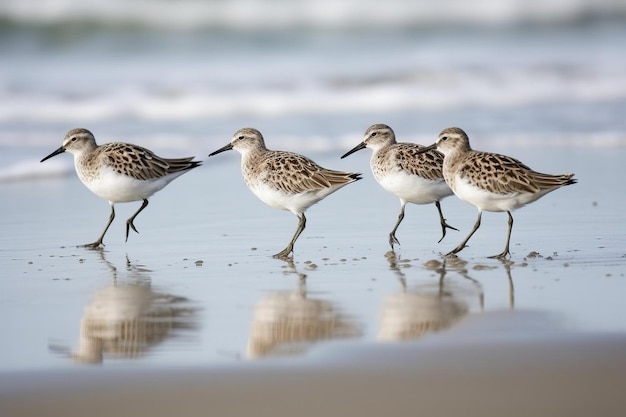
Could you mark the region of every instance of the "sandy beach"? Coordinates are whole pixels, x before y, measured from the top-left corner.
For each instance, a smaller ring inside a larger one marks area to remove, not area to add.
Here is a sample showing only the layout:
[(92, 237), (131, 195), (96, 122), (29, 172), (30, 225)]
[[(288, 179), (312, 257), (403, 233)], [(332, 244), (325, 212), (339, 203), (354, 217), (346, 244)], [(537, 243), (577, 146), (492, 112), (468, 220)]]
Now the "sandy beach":
[[(512, 416), (543, 415), (583, 416), (595, 413), (608, 416), (620, 416), (626, 404), (622, 394), (626, 371), (623, 354), (626, 341), (622, 335), (588, 337), (559, 331), (547, 325), (536, 327), (536, 321), (547, 319), (540, 315), (488, 313), (479, 320), (472, 319), (437, 340), (388, 346), (383, 349), (371, 346), (357, 347), (349, 343), (335, 347), (332, 353), (324, 349), (308, 359), (289, 364), (271, 360), (244, 366), (194, 367), (180, 369), (124, 370), (108, 371), (95, 369), (56, 371), (40, 374), (25, 373), (5, 375), (0, 384), (0, 411), (10, 416), (56, 415), (82, 415), (105, 416), (113, 414), (157, 416), (179, 415), (198, 416), (209, 413), (223, 415), (352, 415), (377, 416), (390, 413), (400, 415), (423, 413), (442, 415), (496, 416), (505, 413)], [(517, 327), (517, 337), (502, 337), (494, 328), (510, 333), (509, 327)]]
[[(326, 153), (314, 157), (325, 166), (364, 171), (364, 177), (309, 210), (307, 228), (296, 245), (293, 263), (274, 259), (270, 255), (285, 245), (295, 228), (296, 217), (264, 206), (246, 188), (239, 174), (238, 155), (207, 161), (202, 168), (180, 178), (156, 196), (135, 223), (140, 231), (124, 243), (123, 222), (136, 208), (131, 204), (122, 205), (100, 252), (74, 246), (94, 239), (107, 219), (108, 205), (87, 191), (73, 175), (45, 181), (0, 183), (3, 200), (1, 333), (7, 336), (0, 348), (0, 410), (3, 415), (36, 415), (53, 409), (64, 415), (78, 415), (87, 408), (104, 413), (128, 408), (163, 416), (171, 394), (190, 415), (198, 414), (209, 401), (216, 411), (257, 412), (259, 405), (280, 401), (285, 410), (300, 408), (303, 415), (347, 411), (348, 404), (362, 415), (423, 410), (497, 415), (505, 406), (509, 414), (536, 412), (582, 415), (594, 410), (609, 415), (625, 403), (615, 388), (623, 385), (626, 348), (623, 295), (626, 288), (626, 244), (621, 177), (615, 175), (625, 151), (543, 149), (522, 151), (514, 155), (539, 170), (576, 173), (579, 182), (516, 212), (510, 264), (486, 258), (502, 249), (506, 231), (506, 215), (486, 213), (481, 228), (458, 258), (446, 259), (440, 254), (457, 244), (474, 222), (476, 209), (451, 197), (442, 204), (448, 222), (459, 228), (438, 245), (439, 227), (435, 206), (410, 206), (397, 236), (403, 244), (395, 254), (388, 253), (387, 235), (396, 218), (399, 203), (378, 186), (367, 169), (367, 155), (346, 162)], [(306, 393), (317, 392), (314, 408), (301, 407)], [(385, 400), (376, 407), (371, 402), (380, 394)], [(74, 394), (78, 388), (86, 395), (80, 401)], [(469, 405), (447, 401), (450, 395)], [(518, 397), (525, 407), (511, 407)]]

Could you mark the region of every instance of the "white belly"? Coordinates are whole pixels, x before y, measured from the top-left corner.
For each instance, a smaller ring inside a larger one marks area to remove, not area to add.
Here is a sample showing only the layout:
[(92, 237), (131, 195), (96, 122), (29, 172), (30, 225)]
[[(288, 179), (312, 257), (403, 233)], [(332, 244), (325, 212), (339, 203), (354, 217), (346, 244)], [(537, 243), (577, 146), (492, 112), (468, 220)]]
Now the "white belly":
[(173, 178), (168, 176), (145, 181), (136, 179), (116, 172), (112, 169), (105, 168), (98, 171), (99, 175), (96, 177), (85, 179), (78, 175), (84, 185), (95, 194), (104, 199), (114, 203), (138, 201), (149, 197), (167, 185)]
[(436, 181), (425, 179), (415, 175), (411, 175), (404, 172), (397, 172), (381, 176), (376, 178), (379, 184), (387, 191), (395, 195), (402, 200), (416, 204), (430, 204), (453, 194), (452, 190), (448, 186), (443, 179)]
[(537, 199), (544, 194), (523, 192), (516, 192), (504, 194), (493, 193), (479, 188), (471, 184), (457, 176), (455, 180), (454, 192), (457, 197), (475, 206), (481, 210), (494, 212), (511, 211), (523, 206)]
[(332, 188), (327, 188), (293, 194), (284, 192), (260, 183), (250, 187), (251, 191), (262, 201), (271, 207), (279, 209), (286, 210), (296, 213), (304, 212), (308, 208), (336, 190), (342, 187)]

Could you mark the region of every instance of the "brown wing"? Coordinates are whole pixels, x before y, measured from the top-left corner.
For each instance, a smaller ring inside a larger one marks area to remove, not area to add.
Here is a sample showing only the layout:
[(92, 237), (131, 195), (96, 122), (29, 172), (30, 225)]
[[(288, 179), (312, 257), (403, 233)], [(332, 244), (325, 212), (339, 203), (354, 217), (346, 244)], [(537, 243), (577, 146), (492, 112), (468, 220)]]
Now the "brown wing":
[(198, 166), (201, 162), (193, 161), (193, 157), (173, 159), (161, 158), (148, 149), (135, 145), (118, 142), (104, 144), (98, 149), (98, 153), (95, 157), (99, 158), (101, 163), (112, 168), (121, 174), (124, 174), (139, 180), (147, 180), (162, 177), (169, 174), (194, 168)]
[(326, 188), (330, 188), (336, 185), (345, 184), (359, 179), (359, 174), (330, 170), (323, 168), (310, 159), (299, 154), (288, 152), (268, 152), (266, 157), (257, 164), (254, 169), (259, 176), (259, 180), (271, 184), (278, 189), (288, 193), (298, 193)]
[(392, 152), (387, 152), (387, 157), (391, 159), (389, 163), (395, 164), (402, 170), (426, 179), (435, 180), (443, 179), (442, 167), (443, 161), (443, 155), (435, 149), (422, 153), (416, 153), (425, 146), (412, 143), (397, 143)]
[(469, 179), (480, 187), (492, 192), (502, 194), (518, 193), (520, 192), (533, 193), (575, 183), (577, 181), (572, 178), (574, 174), (556, 175), (545, 174), (534, 171), (517, 159), (503, 155), (483, 152), (471, 152), (464, 160), (457, 173), (463, 178)]

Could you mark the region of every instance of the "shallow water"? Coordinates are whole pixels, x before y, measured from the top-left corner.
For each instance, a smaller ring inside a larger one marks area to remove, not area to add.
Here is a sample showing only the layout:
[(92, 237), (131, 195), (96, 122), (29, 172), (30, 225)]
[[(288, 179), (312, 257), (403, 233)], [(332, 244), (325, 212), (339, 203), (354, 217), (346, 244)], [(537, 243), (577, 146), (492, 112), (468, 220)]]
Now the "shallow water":
[[(557, 328), (595, 339), (608, 332), (623, 335), (626, 252), (623, 171), (626, 143), (626, 23), (626, 2), (577, 1), (554, 4), (518, 0), (473, 2), (470, 11), (464, 2), (362, 1), (337, 4), (317, 1), (207, 2), (95, 1), (79, 5), (59, 0), (33, 11), (29, 2), (0, 2), (0, 271), (0, 371), (63, 370), (90, 363), (145, 370), (163, 367), (231, 364), (269, 356), (292, 356), (290, 366), (318, 356), (326, 364), (373, 349), (435, 343), (471, 322), (483, 324), (455, 335), (454, 346), (497, 335), (515, 344), (525, 328)], [(393, 126), (399, 140), (431, 144), (442, 129), (456, 124), (469, 132), (474, 148), (505, 153), (549, 174), (575, 172), (579, 183), (553, 193), (515, 213), (511, 265), (485, 258), (501, 251), (506, 232), (506, 215), (485, 213), (481, 227), (459, 258), (445, 261), (441, 255), (457, 245), (474, 224), (476, 209), (452, 197), (441, 203), (448, 222), (459, 229), (437, 244), (441, 232), (435, 207), (410, 206), (397, 236), (403, 245), (390, 257), (387, 237), (399, 211), (399, 201), (380, 188), (369, 173), (369, 149), (342, 161), (338, 157), (358, 143), (368, 125), (381, 122)], [(109, 206), (84, 188), (74, 174), (70, 155), (61, 155), (40, 165), (39, 160), (59, 146), (66, 131), (79, 126), (91, 129), (100, 143), (121, 139), (147, 147), (164, 156), (196, 155), (205, 165), (185, 175), (154, 196), (136, 221), (139, 232), (124, 243), (124, 221), (139, 204), (120, 204), (102, 252), (75, 247), (95, 239), (108, 218)], [(234, 131), (246, 125), (261, 129), (270, 148), (296, 150), (331, 168), (364, 172), (364, 179), (343, 189), (309, 210), (307, 228), (297, 243), (293, 264), (271, 258), (290, 238), (297, 224), (295, 216), (266, 207), (247, 190), (239, 174), (239, 157), (234, 152), (207, 159), (208, 153), (226, 144)]]
[(3, 199), (1, 224), (0, 333), (8, 336), (0, 347), (0, 370), (63, 369), (79, 363), (102, 363), (110, 366), (147, 368), (186, 365), (215, 365), (274, 355), (307, 355), (323, 347), (332, 354), (332, 347), (344, 340), (353, 340), (352, 349), (376, 344), (433, 338), (469, 318), (504, 311), (541, 313), (536, 320), (549, 320), (568, 330), (590, 334), (625, 331), (622, 295), (626, 289), (626, 237), (620, 227), (625, 220), (621, 179), (614, 175), (625, 155), (623, 151), (547, 149), (512, 153), (535, 169), (557, 173), (576, 172), (579, 183), (557, 191), (514, 213), (511, 266), (485, 257), (500, 252), (506, 233), (506, 215), (485, 213), (481, 227), (457, 260), (445, 260), (440, 254), (454, 247), (474, 224), (476, 209), (451, 197), (441, 203), (448, 222), (461, 230), (451, 231), (439, 245), (440, 230), (435, 206), (410, 206), (397, 235), (402, 244), (396, 257), (388, 257), (387, 235), (396, 219), (400, 203), (376, 184), (369, 171), (367, 150), (345, 160), (325, 154), (311, 155), (328, 167), (364, 171), (364, 179), (337, 192), (309, 210), (307, 228), (296, 244), (293, 264), (270, 258), (288, 242), (297, 222), (293, 215), (266, 207), (247, 190), (239, 172), (239, 156), (233, 152), (209, 160), (204, 166), (181, 177), (151, 199), (151, 204), (135, 221), (141, 235), (133, 234), (124, 244), (123, 221), (137, 208), (132, 204), (117, 205), (117, 217), (105, 239), (103, 252), (74, 247), (95, 239), (108, 217), (108, 204), (89, 193), (74, 176), (49, 180), (0, 184)]

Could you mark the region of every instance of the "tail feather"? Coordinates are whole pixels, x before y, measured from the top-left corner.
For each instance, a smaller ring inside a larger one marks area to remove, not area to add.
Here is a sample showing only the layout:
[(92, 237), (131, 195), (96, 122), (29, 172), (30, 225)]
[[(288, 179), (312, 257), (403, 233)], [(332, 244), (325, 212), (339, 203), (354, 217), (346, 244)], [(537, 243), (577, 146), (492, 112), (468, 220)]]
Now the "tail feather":
[(189, 170), (197, 167), (201, 165), (203, 161), (196, 161), (192, 160), (196, 157), (191, 157), (172, 159), (166, 159), (168, 166), (168, 173), (172, 173)]
[(566, 176), (566, 180), (563, 184), (564, 186), (567, 185), (576, 184), (578, 180), (574, 178), (571, 178), (576, 174), (569, 174)]
[(337, 185), (341, 185), (351, 183), (360, 179), (362, 174), (360, 173), (355, 173), (339, 171), (331, 170), (323, 170), (323, 176), (330, 186)]
[(541, 189), (559, 188), (560, 187), (577, 183), (577, 179), (573, 178), (574, 174), (555, 175), (541, 174), (537, 174), (534, 181), (537, 186)]

